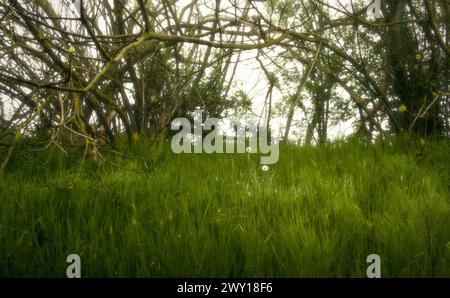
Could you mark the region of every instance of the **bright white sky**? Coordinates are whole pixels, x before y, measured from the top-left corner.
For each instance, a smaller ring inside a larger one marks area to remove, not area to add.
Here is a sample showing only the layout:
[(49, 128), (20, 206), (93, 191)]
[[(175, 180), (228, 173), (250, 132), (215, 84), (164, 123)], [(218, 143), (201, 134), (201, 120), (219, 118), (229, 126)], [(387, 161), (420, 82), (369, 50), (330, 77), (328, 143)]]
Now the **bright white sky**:
[[(253, 101), (253, 110), (257, 115), (261, 114), (266, 97), (268, 85), (265, 75), (258, 61), (255, 58), (258, 51), (248, 51), (241, 54), (241, 61), (238, 65), (235, 80), (235, 90), (241, 89), (245, 91)], [(305, 127), (309, 120), (305, 118), (305, 114), (297, 107), (290, 133), (290, 138), (297, 141), (299, 137), (304, 137), (306, 131)], [(328, 137), (332, 139), (340, 138), (348, 135), (353, 132), (352, 125), (352, 120), (345, 122), (340, 122), (338, 125), (329, 127)], [(351, 6), (351, 0), (331, 0), (327, 2), (331, 5), (338, 7), (343, 6), (349, 10)], [(285, 94), (275, 88), (273, 94), (273, 108), (277, 105)], [(276, 117), (271, 120), (273, 124), (280, 127), (284, 130), (286, 119), (285, 117)], [(348, 94), (341, 88), (337, 88), (342, 97), (349, 98)], [(266, 59), (260, 58), (266, 66), (271, 63)], [(305, 103), (307, 107), (309, 103)], [(371, 4), (368, 1), (367, 5)]]

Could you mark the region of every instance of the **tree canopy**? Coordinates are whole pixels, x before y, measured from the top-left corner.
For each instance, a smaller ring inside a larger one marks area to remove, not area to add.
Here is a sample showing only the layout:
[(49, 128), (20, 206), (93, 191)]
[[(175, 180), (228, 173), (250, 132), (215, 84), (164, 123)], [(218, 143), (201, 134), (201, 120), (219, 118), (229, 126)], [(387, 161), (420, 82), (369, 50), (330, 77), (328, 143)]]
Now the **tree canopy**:
[[(45, 136), (46, 140), (61, 145), (61, 138), (82, 139), (89, 143), (103, 140), (113, 145), (118, 134), (126, 134), (130, 142), (142, 136), (161, 137), (167, 134), (171, 119), (187, 115), (196, 108), (203, 108), (209, 116), (219, 116), (228, 111), (242, 114), (252, 112), (252, 101), (247, 90), (235, 90), (234, 85), (237, 68), (246, 53), (259, 62), (267, 82), (267, 94), (263, 116), (268, 125), (276, 112), (285, 119), (284, 136), (288, 139), (296, 110), (302, 111), (307, 119), (305, 140), (325, 141), (330, 123), (353, 119), (355, 132), (372, 138), (379, 135), (406, 132), (422, 137), (447, 136), (449, 129), (449, 88), (450, 50), (449, 46), (450, 4), (445, 0), (402, 0), (380, 1), (381, 18), (367, 15), (373, 4), (365, 1), (253, 0), (178, 1), (174, 0), (112, 0), (106, 1), (0, 0), (0, 95), (1, 101), (0, 140), (9, 146), (25, 132)], [(280, 109), (273, 108), (272, 93), (275, 88), (283, 95)]]

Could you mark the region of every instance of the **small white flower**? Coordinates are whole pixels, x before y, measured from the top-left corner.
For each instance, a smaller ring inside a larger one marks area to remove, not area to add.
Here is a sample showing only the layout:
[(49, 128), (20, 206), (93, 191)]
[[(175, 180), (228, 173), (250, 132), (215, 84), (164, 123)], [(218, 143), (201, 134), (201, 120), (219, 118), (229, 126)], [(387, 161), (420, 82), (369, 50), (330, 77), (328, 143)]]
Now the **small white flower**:
[(265, 172), (269, 170), (269, 167), (267, 165), (263, 165), (261, 169)]
[(251, 153), (252, 152), (251, 147), (247, 147), (246, 150), (247, 153)]

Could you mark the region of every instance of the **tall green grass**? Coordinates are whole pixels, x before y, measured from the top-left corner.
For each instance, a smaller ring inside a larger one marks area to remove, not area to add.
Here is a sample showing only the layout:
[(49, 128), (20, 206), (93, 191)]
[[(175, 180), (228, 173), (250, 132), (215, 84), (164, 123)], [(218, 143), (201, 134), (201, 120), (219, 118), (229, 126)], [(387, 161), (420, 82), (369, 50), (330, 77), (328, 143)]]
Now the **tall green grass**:
[(195, 154), (174, 155), (168, 144), (152, 145), (144, 142), (128, 150), (127, 154), (141, 156), (148, 160), (132, 159), (110, 153), (106, 154), (106, 161), (98, 165), (89, 158), (80, 170), (80, 153), (61, 154), (56, 148), (37, 152), (22, 151), (16, 152), (4, 177), (0, 178), (0, 277), (65, 277), (67, 254), (80, 254), (82, 277), (366, 277), (366, 257), (373, 253), (381, 256), (382, 277), (450, 277), (450, 204), (448, 184), (448, 171), (450, 160), (447, 143), (407, 145), (392, 140), (369, 145), (353, 141), (340, 141), (318, 147), (281, 146), (280, 161), (266, 172), (261, 170), (258, 155), (238, 154), (203, 155)]

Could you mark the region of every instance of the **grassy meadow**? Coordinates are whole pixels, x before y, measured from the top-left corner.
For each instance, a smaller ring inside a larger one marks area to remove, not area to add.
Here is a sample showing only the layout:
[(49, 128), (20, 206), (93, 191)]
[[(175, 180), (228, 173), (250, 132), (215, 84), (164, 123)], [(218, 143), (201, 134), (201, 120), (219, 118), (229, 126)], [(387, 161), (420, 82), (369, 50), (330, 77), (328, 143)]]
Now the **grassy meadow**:
[[(315, 147), (280, 145), (280, 160), (267, 171), (261, 171), (258, 154), (173, 154), (167, 141), (156, 146), (144, 141), (126, 150), (127, 157), (113, 152), (103, 152), (105, 159), (96, 163), (89, 154), (82, 165), (82, 153), (75, 149), (65, 154), (55, 147), (34, 151), (17, 149), (0, 181), (0, 277), (65, 277), (68, 254), (80, 254), (82, 277), (366, 277), (366, 256), (374, 253), (380, 255), (382, 277), (450, 277), (450, 215), (448, 142), (428, 142), (424, 144), (394, 140), (368, 144), (352, 139)], [(0, 151), (2, 161), (6, 151)]]

